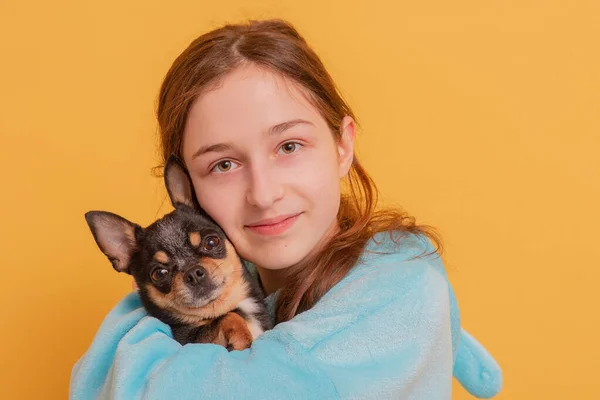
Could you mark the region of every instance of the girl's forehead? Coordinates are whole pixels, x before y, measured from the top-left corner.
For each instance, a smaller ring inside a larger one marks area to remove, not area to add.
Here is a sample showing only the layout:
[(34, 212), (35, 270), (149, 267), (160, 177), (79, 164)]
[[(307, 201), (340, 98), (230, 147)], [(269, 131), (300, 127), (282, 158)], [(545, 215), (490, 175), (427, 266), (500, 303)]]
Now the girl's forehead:
[(308, 100), (306, 90), (290, 80), (268, 70), (251, 66), (235, 70), (226, 76), (215, 88), (200, 95), (192, 105), (186, 125), (186, 136), (204, 136), (210, 138), (241, 134), (260, 133), (272, 126), (289, 120), (300, 119), (308, 120), (316, 126), (324, 124), (319, 112)]

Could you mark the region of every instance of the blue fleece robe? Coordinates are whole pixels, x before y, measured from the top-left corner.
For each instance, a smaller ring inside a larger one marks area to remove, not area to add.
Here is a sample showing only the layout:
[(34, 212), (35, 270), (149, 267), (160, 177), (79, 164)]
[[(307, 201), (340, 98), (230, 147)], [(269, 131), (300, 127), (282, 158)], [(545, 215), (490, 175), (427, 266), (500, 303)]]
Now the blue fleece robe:
[[(190, 344), (182, 346), (174, 340), (168, 326), (147, 314), (136, 292), (127, 295), (106, 317), (88, 350), (73, 368), (70, 385), (70, 399), (77, 400), (104, 398), (117, 399), (382, 399), (450, 399), (452, 375), (475, 397), (492, 398), (502, 387), (502, 375), (499, 366), (482, 346), (461, 328), (457, 303), (440, 258), (436, 256), (418, 257), (433, 250), (430, 242), (422, 237), (402, 234), (401, 245), (394, 247), (387, 234), (379, 234), (369, 242), (357, 265), (311, 309), (259, 336), (248, 350), (229, 352), (221, 346), (210, 344)], [(278, 292), (266, 298), (273, 313)]]

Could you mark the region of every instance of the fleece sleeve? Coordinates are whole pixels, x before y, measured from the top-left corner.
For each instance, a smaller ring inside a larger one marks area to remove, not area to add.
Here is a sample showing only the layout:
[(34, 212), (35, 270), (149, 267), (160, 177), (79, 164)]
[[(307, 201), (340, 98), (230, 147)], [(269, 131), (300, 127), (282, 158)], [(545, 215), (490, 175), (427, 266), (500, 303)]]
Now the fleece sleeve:
[(426, 261), (399, 261), (392, 256), (382, 256), (366, 265), (357, 266), (348, 276), (332, 289), (311, 309), (261, 335), (248, 350), (229, 352), (220, 346), (209, 344), (190, 344), (182, 346), (173, 340), (168, 326), (146, 314), (136, 293), (129, 294), (106, 317), (88, 350), (72, 369), (69, 398), (76, 400), (103, 398), (118, 399), (375, 399), (447, 399), (451, 398), (452, 353), (447, 281)]

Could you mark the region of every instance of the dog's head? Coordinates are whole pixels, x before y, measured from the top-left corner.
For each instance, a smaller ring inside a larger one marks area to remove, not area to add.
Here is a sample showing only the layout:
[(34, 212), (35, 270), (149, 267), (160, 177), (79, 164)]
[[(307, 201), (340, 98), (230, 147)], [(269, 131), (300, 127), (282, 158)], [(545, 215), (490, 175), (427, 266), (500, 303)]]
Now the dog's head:
[(116, 271), (128, 273), (133, 276), (139, 288), (142, 299), (171, 314), (181, 321), (192, 320), (198, 315), (197, 311), (225, 295), (231, 295), (231, 290), (242, 277), (242, 264), (233, 247), (220, 227), (198, 207), (188, 175), (175, 158), (171, 157), (165, 167), (164, 177), (167, 190), (175, 210), (145, 228), (113, 213), (102, 211), (91, 211), (85, 214), (85, 218), (100, 249), (108, 258)]

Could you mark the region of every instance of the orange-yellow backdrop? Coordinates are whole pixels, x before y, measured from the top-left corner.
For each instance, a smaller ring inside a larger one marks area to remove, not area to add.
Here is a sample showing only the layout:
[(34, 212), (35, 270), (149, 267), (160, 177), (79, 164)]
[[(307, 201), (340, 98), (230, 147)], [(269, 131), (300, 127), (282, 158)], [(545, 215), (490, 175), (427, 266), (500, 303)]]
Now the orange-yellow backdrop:
[[(446, 242), (445, 259), (461, 308), (464, 325), (493, 353), (505, 371), (505, 387), (498, 399), (597, 399), (600, 366), (598, 281), (600, 277), (599, 228), (600, 182), (600, 9), (598, 1), (352, 1), (115, 1), (92, 2), (3, 0), (0, 6), (0, 112), (2, 191), (0, 238), (2, 257), (0, 399), (65, 399), (71, 367), (88, 346), (105, 313), (131, 288), (129, 278), (115, 274), (94, 243), (82, 216), (88, 209), (110, 209), (145, 225), (167, 210), (161, 181), (149, 175), (157, 160), (153, 109), (160, 82), (173, 59), (197, 35), (224, 22), (253, 17), (281, 16), (294, 22), (320, 54), (362, 121), (359, 153), (377, 181), (386, 201), (402, 205), (422, 222), (438, 226)], [(455, 384), (455, 399), (468, 399), (466, 392)]]

